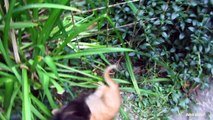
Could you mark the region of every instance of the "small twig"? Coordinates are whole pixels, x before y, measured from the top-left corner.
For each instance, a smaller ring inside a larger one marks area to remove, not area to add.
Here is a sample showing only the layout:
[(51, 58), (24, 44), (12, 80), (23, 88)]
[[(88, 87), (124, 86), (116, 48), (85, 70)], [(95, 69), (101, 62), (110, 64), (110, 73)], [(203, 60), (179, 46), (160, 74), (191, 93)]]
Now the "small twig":
[(201, 86), (199, 85), (198, 85), (194, 88), (190, 89), (188, 93), (187, 94), (187, 98), (189, 96), (194, 92)]
[(12, 42), (12, 43), (14, 54), (15, 59), (16, 63), (20, 63), (21, 62), (20, 59), (18, 51), (18, 48), (15, 34), (15, 30), (13, 29), (12, 28), (10, 33)]
[[(12, 39), (12, 44), (13, 48), (14, 56), (16, 63), (20, 63), (20, 57), (19, 56), (17, 43), (15, 34), (15, 30), (13, 29), (10, 30), (11, 41)], [(4, 0), (6, 10), (8, 13), (9, 8), (9, 4), (8, 0)], [(11, 24), (13, 22), (12, 17), (10, 21), (11, 21)]]
[[(116, 29), (124, 28), (125, 27), (129, 27), (134, 25), (140, 22), (134, 22), (132, 23), (127, 24), (120, 26), (116, 27)], [(114, 30), (114, 28), (108, 28), (105, 30), (99, 31), (93, 34), (96, 34), (102, 32), (106, 32)]]
[[(82, 14), (89, 13), (95, 11), (102, 10), (106, 8), (107, 7), (100, 7), (98, 8), (87, 10), (80, 12), (75, 13), (74, 15)], [(131, 1), (123, 2), (115, 4), (114, 4), (107, 6), (109, 8), (121, 5), (129, 3), (137, 2), (140, 0), (133, 0)]]

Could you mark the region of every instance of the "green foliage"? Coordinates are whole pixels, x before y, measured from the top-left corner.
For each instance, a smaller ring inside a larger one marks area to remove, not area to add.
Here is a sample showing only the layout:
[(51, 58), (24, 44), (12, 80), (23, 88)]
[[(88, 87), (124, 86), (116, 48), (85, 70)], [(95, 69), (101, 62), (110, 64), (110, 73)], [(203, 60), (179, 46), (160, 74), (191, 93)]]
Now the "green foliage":
[[(141, 80), (140, 88), (146, 88), (153, 91), (157, 88), (162, 90), (158, 97), (154, 97), (154, 99), (158, 99), (155, 104), (154, 100), (149, 97), (144, 99), (151, 102), (145, 102), (142, 99), (142, 103), (146, 106), (145, 111), (148, 107), (158, 105), (157, 102), (163, 100), (160, 108), (150, 112), (154, 114), (150, 114), (149, 110), (146, 115), (142, 114), (142, 117), (146, 118), (148, 114), (153, 117), (152, 115), (157, 115), (153, 118), (167, 116), (168, 111), (179, 112), (183, 109), (188, 109), (191, 99), (187, 97), (196, 86), (201, 85), (201, 88), (209, 87), (208, 83), (213, 74), (213, 53), (213, 30), (212, 32), (213, 27), (212, 20), (213, 12), (211, 8), (213, 4), (212, 2), (207, 0), (205, 1), (185, 1), (181, 0), (175, 1), (165, 1), (151, 0), (149, 1), (131, 2), (127, 4), (117, 6), (111, 10), (111, 15), (123, 37), (131, 48), (137, 50), (137, 52), (129, 54), (131, 57), (135, 68), (142, 70), (137, 76), (137, 80)], [(171, 80), (161, 81), (153, 81), (153, 79), (159, 79), (159, 77), (169, 78)], [(163, 98), (159, 96), (167, 96), (167, 98)], [(163, 108), (167, 111), (162, 112)], [(122, 27), (123, 25), (127, 25), (127, 27)]]
[[(73, 15), (73, 13), (82, 12), (74, 7), (67, 7), (68, 0), (64, 0), (57, 3), (50, 1), (52, 3), (46, 3), (43, 1), (36, 3), (21, 1), (17, 2), (14, 0), (8, 3), (2, 0), (0, 26), (1, 33), (0, 50), (0, 57), (2, 58), (0, 62), (0, 78), (1, 82), (0, 87), (1, 90), (0, 95), (1, 113), (0, 115), (1, 119), (20, 119), (20, 116), (23, 120), (36, 119), (49, 119), (51, 116), (51, 110), (60, 107), (59, 104), (63, 99), (61, 99), (56, 96), (66, 94), (68, 90), (72, 95), (76, 92), (72, 90), (72, 86), (77, 86), (87, 88), (95, 88), (94, 83), (104, 80), (99, 76), (94, 74), (91, 69), (91, 65), (95, 65), (95, 69), (102, 70), (107, 66), (102, 62), (104, 61), (109, 64), (111, 63), (106, 59), (105, 54), (110, 53), (118, 54), (133, 51), (132, 49), (124, 48), (119, 46), (113, 47), (107, 47), (106, 42), (102, 42), (106, 44), (100, 44), (98, 40), (90, 41), (91, 40), (84, 41), (87, 39), (100, 29), (96, 25), (99, 21), (108, 20), (111, 27), (114, 27), (111, 19), (104, 13), (97, 17), (93, 14), (90, 16), (81, 16)], [(123, 83), (129, 83), (124, 80), (119, 79), (115, 81)], [(9, 3), (9, 11), (4, 9), (3, 5), (8, 6)], [(96, 60), (100, 55), (101, 61)], [(118, 31), (114, 32), (119, 35)], [(94, 25), (94, 27), (89, 28)], [(92, 61), (91, 63), (87, 61)]]
[[(119, 61), (122, 68), (116, 75), (116, 80), (120, 85), (122, 91), (125, 92), (124, 101), (120, 111), (122, 119), (129, 120), (131, 115), (124, 108), (126, 104), (130, 104), (134, 113), (138, 114), (140, 119), (146, 119), (167, 118), (170, 112), (179, 112), (184, 109), (188, 109), (191, 101), (190, 94), (199, 84), (202, 87), (208, 87), (208, 80), (213, 74), (213, 46), (212, 37), (213, 19), (212, 2), (207, 0), (201, 1), (194, 0), (190, 1), (179, 0), (173, 1), (160, 1), (156, 0), (133, 2), (127, 0), (119, 5), (116, 0), (108, 1), (93, 1), (89, 0), (83, 1), (72, 1), (64, 0), (56, 2), (55, 0), (23, 1), (10, 0), (8, 11), (3, 7), (9, 4), (4, 1), (0, 1), (0, 89), (0, 119), (21, 119), (25, 120), (32, 119), (49, 119), (51, 115), (51, 110), (58, 107), (67, 100), (73, 99), (78, 93), (75, 87), (80, 87), (85, 89), (96, 88), (95, 83), (103, 80), (100, 74), (107, 65)], [(130, 93), (135, 96), (129, 101), (127, 93)], [(92, 11), (83, 11), (89, 9), (96, 9)], [(66, 99), (61, 97), (65, 95)]]

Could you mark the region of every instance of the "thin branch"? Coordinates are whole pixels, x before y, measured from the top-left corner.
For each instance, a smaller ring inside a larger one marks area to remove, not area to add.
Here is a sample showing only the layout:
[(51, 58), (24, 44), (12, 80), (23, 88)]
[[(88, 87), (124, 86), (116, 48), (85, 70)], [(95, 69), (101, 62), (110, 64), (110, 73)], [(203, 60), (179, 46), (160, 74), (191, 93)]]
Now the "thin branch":
[[(134, 22), (132, 23), (126, 24), (121, 26), (117, 26), (115, 29), (121, 29), (119, 28), (129, 27), (134, 25), (140, 22)], [(114, 28), (107, 28), (107, 29), (97, 32), (97, 33), (110, 31), (114, 30)]]
[[(95, 11), (97, 11), (102, 10), (107, 8), (105, 7), (100, 7), (98, 8), (87, 10), (80, 12), (75, 13), (74, 15), (82, 14), (89, 13)], [(114, 4), (107, 6), (109, 8), (121, 5), (129, 3), (137, 2), (140, 0), (133, 0), (131, 1), (123, 2), (115, 4)]]

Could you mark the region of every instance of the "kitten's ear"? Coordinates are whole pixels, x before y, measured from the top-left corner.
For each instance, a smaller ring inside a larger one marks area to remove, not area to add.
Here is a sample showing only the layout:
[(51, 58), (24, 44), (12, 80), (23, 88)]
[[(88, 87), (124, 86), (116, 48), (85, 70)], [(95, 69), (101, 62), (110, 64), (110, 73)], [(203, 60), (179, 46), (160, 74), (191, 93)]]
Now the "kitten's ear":
[(54, 109), (50, 112), (54, 115), (55, 115), (59, 113), (60, 111), (60, 109)]

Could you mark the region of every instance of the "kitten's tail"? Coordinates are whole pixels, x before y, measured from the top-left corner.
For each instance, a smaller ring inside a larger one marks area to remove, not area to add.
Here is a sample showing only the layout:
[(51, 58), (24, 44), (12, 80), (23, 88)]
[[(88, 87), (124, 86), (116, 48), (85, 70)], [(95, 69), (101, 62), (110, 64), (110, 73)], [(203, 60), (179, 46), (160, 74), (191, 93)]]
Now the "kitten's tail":
[(110, 71), (113, 69), (117, 69), (117, 65), (111, 65), (107, 67), (104, 72), (104, 75), (103, 75), (106, 82), (110, 87), (116, 87), (119, 85), (115, 82), (114, 82), (110, 76)]

